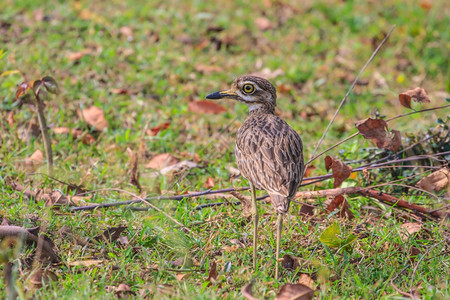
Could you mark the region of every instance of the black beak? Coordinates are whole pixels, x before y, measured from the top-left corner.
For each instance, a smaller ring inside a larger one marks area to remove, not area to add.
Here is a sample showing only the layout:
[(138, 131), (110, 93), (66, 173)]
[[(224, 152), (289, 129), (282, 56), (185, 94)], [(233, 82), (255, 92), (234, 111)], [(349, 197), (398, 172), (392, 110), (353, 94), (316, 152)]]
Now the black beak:
[(206, 99), (218, 99), (227, 98), (231, 98), (236, 96), (236, 94), (233, 89), (228, 89), (230, 90), (224, 90), (213, 93), (206, 96)]
[(206, 96), (206, 99), (220, 99), (224, 97), (224, 94), (220, 94), (222, 93), (219, 91), (218, 92), (212, 93)]

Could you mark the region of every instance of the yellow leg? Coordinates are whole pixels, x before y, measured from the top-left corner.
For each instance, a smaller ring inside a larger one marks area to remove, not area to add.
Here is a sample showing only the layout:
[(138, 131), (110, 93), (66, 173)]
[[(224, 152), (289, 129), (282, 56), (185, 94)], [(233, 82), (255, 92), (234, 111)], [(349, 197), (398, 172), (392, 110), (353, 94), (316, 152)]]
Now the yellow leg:
[(257, 238), (258, 222), (259, 216), (258, 218), (258, 213), (256, 201), (256, 191), (254, 185), (250, 183), (251, 190), (252, 206), (252, 212), (254, 224), (253, 246), (253, 270), (256, 271), (256, 263), (257, 243)]
[(276, 247), (276, 261), (275, 276), (275, 280), (278, 280), (279, 272), (279, 263), (280, 245), (281, 235), (282, 231), (283, 215), (280, 213), (278, 213), (277, 224), (277, 228)]

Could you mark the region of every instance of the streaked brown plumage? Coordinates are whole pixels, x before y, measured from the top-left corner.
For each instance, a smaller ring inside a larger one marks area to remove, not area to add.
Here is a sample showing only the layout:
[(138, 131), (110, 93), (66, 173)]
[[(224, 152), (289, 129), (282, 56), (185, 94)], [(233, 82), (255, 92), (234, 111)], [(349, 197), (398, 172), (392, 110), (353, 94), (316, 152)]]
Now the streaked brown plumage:
[[(210, 94), (206, 98), (211, 99), (230, 98), (246, 104), (249, 108), (249, 115), (242, 126), (238, 131), (236, 139), (236, 159), (238, 167), (244, 177), (250, 182), (252, 189), (252, 197), (255, 232), (254, 234), (253, 265), (256, 269), (256, 239), (258, 219), (255, 188), (266, 190), (270, 196), (272, 205), (278, 214), (277, 227), (277, 249), (276, 258), (279, 259), (279, 248), (282, 225), (282, 216), (288, 212), (290, 202), (297, 190), (302, 180), (304, 168), (302, 140), (299, 135), (282, 119), (274, 114), (276, 105), (276, 89), (270, 82), (260, 77), (246, 75), (235, 79), (231, 89)], [(278, 278), (278, 263), (277, 261), (275, 278)]]

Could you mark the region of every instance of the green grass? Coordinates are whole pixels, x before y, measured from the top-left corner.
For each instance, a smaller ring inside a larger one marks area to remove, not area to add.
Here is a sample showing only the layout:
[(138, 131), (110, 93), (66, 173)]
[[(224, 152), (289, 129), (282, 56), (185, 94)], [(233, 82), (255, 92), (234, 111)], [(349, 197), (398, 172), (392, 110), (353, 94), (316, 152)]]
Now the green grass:
[[(0, 78), (0, 216), (24, 227), (42, 226), (53, 240), (64, 263), (94, 258), (104, 260), (100, 265), (88, 267), (62, 265), (50, 267), (59, 279), (36, 291), (27, 281), (32, 269), (23, 266), (17, 278), (19, 287), (27, 297), (72, 299), (77, 298), (116, 298), (111, 288), (125, 282), (138, 297), (197, 299), (242, 298), (240, 289), (255, 277), (254, 296), (273, 298), (283, 282), (297, 282), (300, 272), (310, 275), (318, 288), (316, 295), (323, 299), (370, 298), (397, 299), (402, 297), (390, 283), (390, 279), (401, 291), (408, 292), (411, 280), (423, 299), (444, 299), (450, 296), (448, 244), (448, 231), (446, 222), (423, 222), (424, 230), (403, 242), (399, 229), (406, 220), (403, 213), (362, 197), (348, 197), (355, 220), (338, 219), (344, 233), (359, 235), (350, 252), (327, 249), (317, 238), (337, 218), (324, 212), (323, 198), (312, 202), (320, 207), (312, 218), (300, 217), (298, 203), (293, 203), (285, 225), (281, 253), (301, 258), (298, 271), (283, 270), (280, 283), (274, 281), (274, 226), (276, 219), (269, 204), (260, 204), (260, 223), (258, 273), (251, 273), (252, 221), (242, 216), (240, 207), (222, 206), (195, 211), (196, 206), (214, 201), (206, 198), (153, 202), (191, 229), (192, 233), (182, 231), (163, 215), (156, 212), (137, 212), (125, 207), (77, 213), (45, 207), (43, 201), (28, 201), (7, 185), (10, 180), (38, 189), (67, 191), (65, 185), (37, 173), (47, 173), (45, 165), (31, 171), (24, 168), (23, 161), (38, 149), (44, 150), (41, 138), (19, 139), (20, 128), (37, 118), (32, 105), (15, 106), (15, 89), (20, 82), (50, 75), (60, 84), (61, 93), (47, 100), (46, 116), (50, 126), (77, 128), (90, 132), (85, 123), (78, 117), (77, 110), (92, 105), (101, 107), (110, 126), (105, 133), (91, 132), (97, 139), (93, 146), (51, 132), (55, 161), (54, 178), (81, 186), (88, 190), (101, 190), (85, 201), (100, 203), (132, 199), (129, 194), (106, 190), (116, 188), (137, 193), (129, 179), (130, 151), (140, 151), (140, 182), (147, 195), (174, 194), (204, 190), (206, 178), (213, 177), (215, 189), (248, 185), (242, 177), (231, 181), (229, 167), (234, 165), (234, 136), (248, 113), (245, 106), (225, 101), (219, 103), (227, 108), (227, 113), (215, 115), (199, 114), (188, 110), (189, 101), (203, 99), (208, 93), (227, 87), (236, 76), (268, 68), (272, 71), (282, 69), (282, 74), (270, 80), (276, 85), (287, 87), (279, 95), (278, 105), (283, 116), (302, 136), (308, 158), (348, 87), (386, 32), (396, 23), (397, 28), (362, 76), (367, 85), (358, 85), (337, 118), (321, 149), (333, 144), (354, 132), (354, 122), (376, 112), (389, 117), (409, 111), (398, 103), (398, 93), (421, 85), (434, 101), (429, 105), (414, 104), (416, 109), (444, 105), (450, 91), (450, 71), (448, 57), (450, 51), (449, 8), (445, 1), (433, 1), (429, 10), (423, 8), (423, 2), (312, 1), (302, 4), (264, 6), (262, 1), (193, 1), (104, 1), (94, 4), (89, 1), (5, 1), (0, 9), (0, 72), (18, 70), (23, 73), (7, 73)], [(171, 176), (158, 175), (144, 167), (152, 155), (166, 152), (182, 159), (182, 152), (195, 153), (201, 158), (200, 167)], [(403, 136), (423, 136), (441, 118), (446, 121), (448, 111), (439, 110), (396, 120), (389, 126), (401, 131)], [(330, 152), (352, 161), (364, 157), (373, 145), (360, 137)], [(127, 226), (128, 245), (82, 241), (98, 235), (107, 228), (120, 225)], [(261, 32), (253, 20), (264, 15), (277, 28)], [(213, 286), (206, 281), (211, 260), (216, 260), (219, 277)], [(437, 206), (435, 198), (404, 195), (406, 201)], [(170, 121), (170, 127), (153, 137), (143, 134), (144, 129), (157, 126)], [(200, 65), (219, 67), (209, 75), (198, 71)], [(91, 52), (78, 60), (70, 60), (70, 55), (87, 49)], [(320, 158), (312, 175), (327, 173)], [(247, 247), (225, 251), (237, 238)], [(386, 79), (386, 87), (376, 86), (376, 72)], [(0, 298), (6, 298), (4, 277), (0, 275)], [(362, 175), (344, 184), (365, 185)], [(176, 277), (180, 268), (188, 270), (189, 276), (181, 280)], [(304, 189), (332, 188), (331, 181)], [(119, 32), (123, 26), (132, 30), (132, 39)], [(111, 91), (120, 88), (130, 91), (130, 95), (118, 95)], [(412, 246), (420, 250), (418, 257), (410, 261)], [(14, 111), (14, 124), (10, 126), (6, 115)], [(366, 206), (375, 207), (378, 215), (370, 215)], [(183, 266), (174, 266), (172, 262), (184, 258)], [(62, 235), (61, 228), (69, 228), (70, 232)], [(22, 252), (20, 259), (33, 255)]]

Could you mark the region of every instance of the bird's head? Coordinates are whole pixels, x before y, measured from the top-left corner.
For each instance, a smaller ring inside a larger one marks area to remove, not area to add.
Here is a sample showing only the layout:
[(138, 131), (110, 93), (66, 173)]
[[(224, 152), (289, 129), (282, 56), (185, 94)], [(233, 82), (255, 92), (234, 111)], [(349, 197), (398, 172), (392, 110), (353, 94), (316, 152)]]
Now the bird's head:
[(236, 79), (233, 83), (230, 89), (216, 92), (205, 97), (208, 99), (216, 99), (229, 98), (246, 104), (249, 108), (250, 112), (257, 110), (261, 110), (268, 113), (273, 113), (275, 109), (277, 96), (275, 87), (267, 80), (260, 77), (248, 75), (244, 75)]

